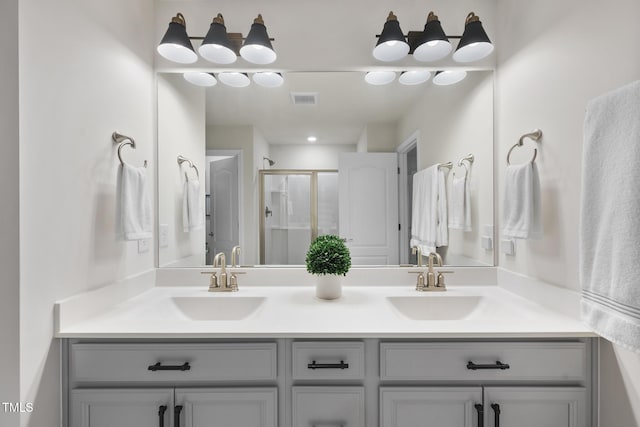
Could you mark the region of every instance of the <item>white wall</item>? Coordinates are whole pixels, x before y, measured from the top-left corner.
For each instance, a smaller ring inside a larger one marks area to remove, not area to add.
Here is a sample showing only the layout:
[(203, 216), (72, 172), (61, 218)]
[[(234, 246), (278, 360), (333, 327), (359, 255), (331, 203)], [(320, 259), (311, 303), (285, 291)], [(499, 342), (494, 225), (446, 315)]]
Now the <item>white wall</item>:
[(196, 179), (196, 172), (185, 163), (179, 166), (176, 159), (180, 155), (191, 160), (198, 169), (200, 176), (202, 206), (204, 210), (205, 180), (205, 146), (206, 142), (205, 89), (186, 82), (180, 74), (159, 74), (158, 79), (158, 164), (159, 169), (158, 186), (162, 190), (158, 195), (158, 223), (168, 225), (168, 246), (159, 248), (159, 266), (168, 266), (181, 260), (190, 261), (190, 265), (203, 265), (205, 261), (205, 228), (186, 233), (183, 228), (183, 205), (185, 173), (192, 179)]
[(328, 144), (311, 144), (305, 145), (283, 144), (271, 144), (270, 147), (271, 158), (277, 163), (271, 168), (276, 169), (338, 169), (338, 162), (341, 153), (350, 152), (355, 152), (356, 145)]
[[(0, 268), (2, 275), (0, 282), (0, 365), (0, 402), (16, 402), (20, 401), (19, 382), (19, 282), (20, 267), (19, 246), (19, 142), (18, 79), (19, 75), (18, 62), (18, 0), (4, 0), (0, 5), (0, 86), (0, 128), (2, 151), (0, 158), (0, 232)], [(0, 407), (0, 425), (9, 427), (18, 425), (18, 415), (6, 413)]]
[[(498, 60), (496, 111), (496, 131), (498, 147), (498, 177), (501, 191), (507, 151), (522, 134), (539, 127), (544, 133), (537, 160), (541, 178), (544, 237), (539, 241), (518, 242), (516, 257), (500, 256), (500, 266), (572, 289), (579, 289), (578, 274), (578, 237), (583, 121), (586, 102), (603, 93), (640, 78), (640, 58), (637, 47), (640, 34), (637, 18), (640, 14), (640, 3), (636, 0), (613, 0), (609, 2), (572, 0), (560, 2), (549, 0), (526, 1), (498, 0), (497, 54)], [(622, 427), (640, 426), (640, 356), (603, 342), (601, 365), (600, 425)]]
[(149, 175), (155, 175), (155, 150), (153, 53), (156, 42), (153, 35), (154, 0), (117, 0), (106, 2), (99, 0), (21, 0), (19, 12), (20, 68), (20, 312), (21, 400), (34, 402), (34, 413), (22, 416), (21, 425), (32, 427), (55, 426), (60, 415), (60, 377), (59, 342), (53, 339), (53, 305), (56, 300), (154, 268), (154, 251), (138, 255), (136, 242), (123, 242), (116, 237), (115, 228), (117, 155), (110, 134), (116, 130), (135, 138), (138, 148), (122, 150), (128, 162), (140, 166), (145, 158), (149, 161)]
[[(483, 224), (492, 224), (493, 217), (493, 73), (489, 71), (469, 73), (468, 78), (453, 86), (429, 86), (424, 96), (398, 126), (400, 143), (408, 138), (417, 130), (419, 131), (418, 162), (418, 171), (437, 163), (452, 162), (457, 165), (458, 160), (470, 153), (476, 158), (470, 171), (472, 231), (450, 230), (447, 256), (454, 262), (459, 259), (464, 260), (471, 260), (489, 265), (493, 265), (493, 252), (482, 249), (480, 245)], [(451, 172), (464, 173), (464, 168), (455, 167)], [(451, 173), (447, 181), (451, 183), (452, 178)]]
[(366, 127), (367, 148), (367, 152), (395, 152), (396, 147), (404, 141), (398, 139), (398, 123), (369, 123)]

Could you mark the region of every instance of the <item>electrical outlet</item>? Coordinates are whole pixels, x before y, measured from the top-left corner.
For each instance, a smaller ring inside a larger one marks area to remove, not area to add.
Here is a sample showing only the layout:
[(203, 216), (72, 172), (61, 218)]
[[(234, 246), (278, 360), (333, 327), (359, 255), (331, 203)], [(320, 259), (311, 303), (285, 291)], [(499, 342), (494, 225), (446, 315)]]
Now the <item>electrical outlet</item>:
[(516, 244), (515, 240), (511, 239), (502, 239), (500, 243), (501, 252), (505, 254), (510, 256), (514, 256), (516, 252)]
[(144, 253), (149, 252), (151, 239), (140, 239), (142, 240), (138, 240), (138, 253), (140, 254)]
[(486, 250), (492, 250), (493, 248), (493, 238), (490, 236), (481, 236), (481, 247)]
[(168, 247), (169, 245), (169, 228), (168, 224), (160, 224), (159, 227), (159, 246), (162, 247)]

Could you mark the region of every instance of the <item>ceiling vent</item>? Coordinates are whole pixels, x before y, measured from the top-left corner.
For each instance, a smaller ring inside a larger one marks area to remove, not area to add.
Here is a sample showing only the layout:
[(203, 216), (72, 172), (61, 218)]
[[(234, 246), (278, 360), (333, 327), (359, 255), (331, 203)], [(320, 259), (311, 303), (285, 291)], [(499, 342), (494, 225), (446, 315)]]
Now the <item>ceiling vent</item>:
[(295, 105), (317, 105), (317, 93), (313, 93), (305, 92), (307, 93), (299, 92), (292, 92), (291, 95), (292, 103)]

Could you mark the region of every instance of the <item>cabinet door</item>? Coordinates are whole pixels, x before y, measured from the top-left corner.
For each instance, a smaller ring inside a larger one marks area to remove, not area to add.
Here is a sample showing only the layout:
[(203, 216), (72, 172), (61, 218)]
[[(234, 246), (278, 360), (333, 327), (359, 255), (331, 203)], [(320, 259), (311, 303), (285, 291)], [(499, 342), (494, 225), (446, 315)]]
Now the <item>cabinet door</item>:
[(277, 427), (277, 388), (273, 387), (266, 388), (221, 388), (199, 389), (175, 389), (176, 411), (181, 413), (175, 417), (174, 427)]
[(478, 387), (467, 388), (433, 387), (380, 387), (380, 427), (477, 427), (481, 425), (482, 407), (482, 389)]
[(76, 389), (71, 392), (70, 427), (169, 427), (173, 406), (173, 389)]
[(292, 427), (365, 427), (364, 392), (364, 387), (328, 386), (318, 387), (303, 386), (293, 387), (292, 408)]
[(586, 402), (586, 392), (584, 388), (577, 387), (572, 388), (534, 387), (521, 388), (517, 387), (486, 387), (485, 392), (485, 427), (582, 427), (587, 425)]

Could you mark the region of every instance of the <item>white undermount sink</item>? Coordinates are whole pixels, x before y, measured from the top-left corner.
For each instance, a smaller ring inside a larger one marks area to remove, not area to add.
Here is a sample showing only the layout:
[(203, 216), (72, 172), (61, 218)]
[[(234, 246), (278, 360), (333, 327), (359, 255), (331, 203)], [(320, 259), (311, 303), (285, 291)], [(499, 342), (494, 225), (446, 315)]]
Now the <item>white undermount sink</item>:
[(240, 297), (229, 295), (219, 295), (214, 296), (180, 297), (172, 297), (173, 302), (180, 312), (192, 320), (209, 321), (240, 320), (245, 319), (257, 311), (264, 301), (265, 297)]
[(413, 296), (395, 296), (387, 298), (395, 310), (403, 316), (412, 320), (461, 320), (469, 317), (475, 311), (479, 308), (482, 300), (482, 296), (463, 295), (450, 296), (441, 294), (425, 294)]

